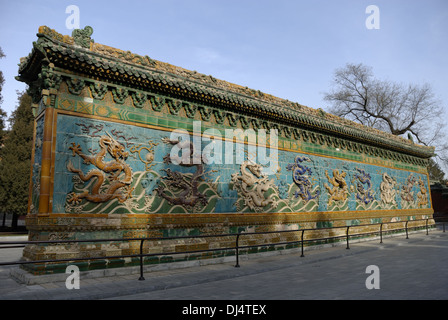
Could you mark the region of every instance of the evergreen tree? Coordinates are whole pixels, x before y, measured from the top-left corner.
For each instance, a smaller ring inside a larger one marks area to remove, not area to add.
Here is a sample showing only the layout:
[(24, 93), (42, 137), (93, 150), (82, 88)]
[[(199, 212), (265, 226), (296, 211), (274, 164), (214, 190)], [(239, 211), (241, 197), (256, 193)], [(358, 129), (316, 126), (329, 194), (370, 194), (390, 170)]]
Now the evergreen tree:
[(438, 163), (436, 162), (431, 158), (429, 161), (428, 165), (428, 169), (429, 179), (432, 181), (438, 182), (442, 184), (446, 183), (445, 182), (444, 177), (445, 177), (445, 173), (444, 172), (440, 167)]
[[(2, 93), (1, 95), (3, 85), (5, 80), (3, 74), (3, 73), (0, 69), (0, 161), (1, 159), (1, 151), (3, 146), (6, 133), (5, 132), (5, 123), (6, 113), (1, 107), (2, 101), (3, 103), (3, 98)], [(6, 57), (5, 56), (0, 46), (0, 59), (4, 57)]]
[[(0, 161), (1, 163), (2, 155), (2, 150), (6, 133), (5, 130), (5, 122), (6, 114), (2, 108), (1, 107), (2, 101), (3, 103), (2, 88), (5, 80), (3, 74), (3, 73), (0, 69)], [(6, 214), (2, 209), (0, 205), (0, 213), (3, 213), (2, 223), (2, 227), (5, 227), (5, 222)], [(0, 46), (0, 59), (4, 57), (5, 57), (3, 51)], [(0, 184), (0, 194), (2, 191), (2, 187)]]
[(0, 165), (0, 208), (5, 212), (13, 214), (13, 220), (12, 227), (16, 229), (18, 216), (26, 214), (28, 202), (32, 145), (33, 137), (33, 116), (31, 107), (32, 101), (30, 96), (25, 93), (18, 93), (18, 105), (16, 109), (12, 114), (10, 118), (11, 131), (9, 133), (3, 148), (3, 156)]

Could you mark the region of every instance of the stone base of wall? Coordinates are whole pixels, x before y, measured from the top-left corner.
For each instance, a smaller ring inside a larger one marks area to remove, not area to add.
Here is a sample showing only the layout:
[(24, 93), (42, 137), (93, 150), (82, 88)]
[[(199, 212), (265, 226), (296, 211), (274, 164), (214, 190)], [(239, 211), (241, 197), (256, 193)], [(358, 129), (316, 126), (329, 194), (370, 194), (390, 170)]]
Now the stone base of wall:
[[(302, 232), (283, 232), (288, 230), (319, 229), (305, 231), (304, 240), (321, 239), (314, 241), (305, 241), (305, 246), (345, 241), (346, 226), (350, 226), (349, 235), (360, 234), (349, 239), (377, 236), (382, 222), (383, 235), (393, 232), (404, 232), (405, 224), (409, 228), (426, 228), (426, 218), (429, 226), (433, 224), (432, 213), (421, 210), (404, 212), (357, 212), (274, 214), (195, 214), (177, 215), (115, 214), (106, 215), (68, 214), (29, 215), (25, 221), (29, 232), (29, 241), (69, 241), (77, 240), (81, 242), (38, 243), (27, 245), (23, 252), (23, 260), (32, 261), (66, 259), (84, 259), (75, 261), (51, 262), (24, 264), (22, 268), (35, 275), (41, 274), (64, 273), (68, 265), (77, 265), (81, 271), (136, 266), (140, 263), (139, 257), (119, 257), (126, 255), (139, 255), (141, 240), (130, 240), (137, 238), (168, 238), (204, 235), (215, 235), (249, 233), (239, 238), (240, 254), (256, 253), (300, 247), (300, 243), (271, 246), (271, 244), (295, 241), (300, 241)], [(236, 235), (204, 238), (183, 238), (159, 240), (145, 240), (143, 244), (143, 254), (167, 254), (144, 257), (144, 265), (217, 258), (235, 255), (235, 245)], [(109, 239), (100, 243), (88, 240)], [(97, 256), (101, 259), (87, 260)], [(270, 232), (263, 234), (250, 233)]]

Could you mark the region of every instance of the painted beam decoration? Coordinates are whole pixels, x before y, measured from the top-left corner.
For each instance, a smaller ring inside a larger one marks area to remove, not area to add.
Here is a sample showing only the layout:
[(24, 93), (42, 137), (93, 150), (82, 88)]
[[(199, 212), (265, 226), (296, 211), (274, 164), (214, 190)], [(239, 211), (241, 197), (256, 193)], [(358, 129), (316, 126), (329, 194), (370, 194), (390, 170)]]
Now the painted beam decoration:
[[(31, 54), (20, 62), (18, 79), (28, 84), (35, 114), (35, 132), (27, 226), (32, 240), (121, 238), (275, 230), (322, 226), (352, 225), (385, 221), (432, 218), (432, 210), (426, 165), (435, 148), (418, 145), (411, 141), (351, 122), (330, 114), (244, 87), (132, 53), (96, 43), (91, 38), (93, 30), (90, 26), (66, 36), (44, 26), (39, 29)], [(47, 245), (28, 247), (24, 250), (24, 259), (90, 256), (97, 254), (134, 252), (132, 243), (66, 246), (62, 249)], [(58, 263), (26, 267), (34, 273), (58, 272)], [(196, 244), (183, 240), (182, 248), (190, 248)], [(205, 248), (222, 244), (207, 240)], [(105, 258), (103, 268), (111, 267), (111, 262)], [(147, 250), (165, 249), (149, 244)], [(84, 269), (94, 268), (87, 260)]]

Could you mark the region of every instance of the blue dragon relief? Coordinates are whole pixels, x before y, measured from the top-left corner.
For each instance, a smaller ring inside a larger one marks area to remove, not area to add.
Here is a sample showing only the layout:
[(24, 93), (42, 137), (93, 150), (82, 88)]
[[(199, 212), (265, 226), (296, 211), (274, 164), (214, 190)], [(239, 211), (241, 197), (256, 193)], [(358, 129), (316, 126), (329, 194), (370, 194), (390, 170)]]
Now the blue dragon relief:
[(307, 161), (311, 162), (311, 158), (305, 157), (296, 156), (294, 163), (288, 164), (286, 168), (288, 171), (292, 171), (293, 182), (297, 185), (298, 189), (295, 193), (295, 198), (301, 197), (304, 201), (306, 203), (311, 200), (318, 198), (320, 194), (320, 190), (316, 190), (315, 194), (313, 196), (312, 191), (313, 185), (310, 180), (310, 176), (312, 175), (312, 169), (302, 164), (302, 162)]
[(361, 169), (357, 168), (355, 169), (359, 172), (354, 174), (354, 179), (352, 180), (356, 180), (356, 198), (365, 204), (368, 204), (374, 200), (371, 187), (371, 177), (369, 173)]

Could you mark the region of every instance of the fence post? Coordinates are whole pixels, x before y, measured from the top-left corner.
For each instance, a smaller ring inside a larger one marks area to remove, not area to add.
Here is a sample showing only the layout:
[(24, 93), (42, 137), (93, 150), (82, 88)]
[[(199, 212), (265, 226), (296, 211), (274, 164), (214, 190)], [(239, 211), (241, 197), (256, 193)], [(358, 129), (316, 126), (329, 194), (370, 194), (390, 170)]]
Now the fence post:
[(236, 241), (236, 248), (235, 246), (236, 254), (236, 263), (235, 267), (239, 268), (240, 267), (239, 262), (239, 240), (240, 234), (237, 234)]
[(140, 245), (140, 276), (138, 280), (145, 280), (144, 276), (143, 275), (143, 243), (145, 239), (142, 239)]
[(299, 257), (304, 257), (304, 233), (305, 229), (303, 229), (301, 235), (301, 256)]
[(409, 220), (407, 220), (405, 225), (406, 233), (406, 239), (408, 239), (408, 224)]
[(430, 234), (428, 232), (428, 217), (426, 220), (426, 235)]
[(347, 245), (346, 249), (350, 249), (349, 244), (349, 230), (350, 226), (347, 226), (346, 234), (347, 244)]
[(380, 228), (380, 243), (383, 243), (382, 238), (382, 231), (383, 223), (381, 223)]

